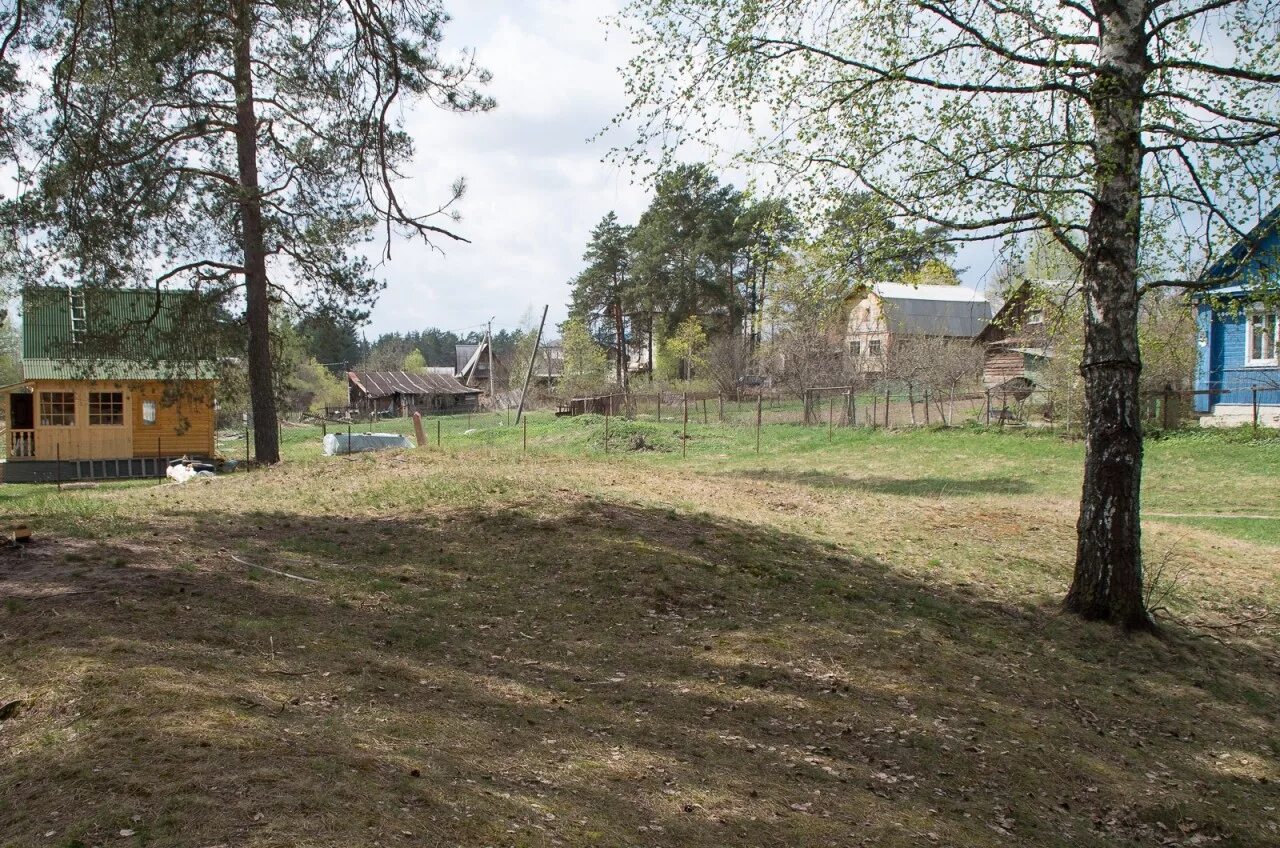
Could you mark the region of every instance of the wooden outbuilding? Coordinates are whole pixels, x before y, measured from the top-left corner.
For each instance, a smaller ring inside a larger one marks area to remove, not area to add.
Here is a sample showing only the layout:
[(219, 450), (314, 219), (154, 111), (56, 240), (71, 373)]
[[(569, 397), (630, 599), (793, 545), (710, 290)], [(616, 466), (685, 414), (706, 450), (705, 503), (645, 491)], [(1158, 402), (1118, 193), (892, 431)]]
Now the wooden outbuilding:
[(990, 322), (977, 336), (975, 343), (984, 346), (983, 383), (989, 389), (1009, 388), (1027, 392), (1044, 383), (1044, 373), (1054, 356), (1048, 325), (1064, 307), (1063, 302), (1070, 292), (1063, 282), (1026, 280), (1016, 286)]
[(477, 409), (481, 390), (464, 385), (452, 376), (438, 373), (414, 373), (403, 371), (352, 371), (347, 373), (349, 388), (349, 405), (361, 413), (400, 416), (410, 415), (415, 411), (427, 413), (458, 412)]
[(200, 349), (217, 335), (207, 324), (217, 316), (193, 291), (30, 287), (22, 294), (23, 340), (22, 382), (0, 388), (7, 425), (3, 482), (45, 482), (163, 475), (168, 460), (181, 457), (208, 459), (214, 457), (215, 357), (202, 358)]

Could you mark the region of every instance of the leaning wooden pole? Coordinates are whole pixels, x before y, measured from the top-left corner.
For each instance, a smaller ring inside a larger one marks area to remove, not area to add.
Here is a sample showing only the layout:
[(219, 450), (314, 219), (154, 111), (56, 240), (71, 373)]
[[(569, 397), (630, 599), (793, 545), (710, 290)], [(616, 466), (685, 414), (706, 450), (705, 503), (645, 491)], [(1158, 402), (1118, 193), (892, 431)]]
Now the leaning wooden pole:
[(536, 359), (536, 356), (540, 346), (540, 342), (549, 308), (546, 304), (535, 341), (535, 345), (531, 353), (529, 362), (521, 394), (516, 417), (516, 425), (520, 424), (527, 394), (527, 391)]

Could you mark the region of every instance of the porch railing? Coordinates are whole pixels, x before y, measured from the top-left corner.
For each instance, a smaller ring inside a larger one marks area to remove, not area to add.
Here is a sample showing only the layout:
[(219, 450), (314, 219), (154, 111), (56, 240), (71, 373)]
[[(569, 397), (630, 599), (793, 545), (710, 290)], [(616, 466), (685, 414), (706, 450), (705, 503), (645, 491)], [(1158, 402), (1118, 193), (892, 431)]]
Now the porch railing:
[(29, 459), (35, 457), (35, 430), (10, 430), (8, 441), (8, 458), (13, 459)]

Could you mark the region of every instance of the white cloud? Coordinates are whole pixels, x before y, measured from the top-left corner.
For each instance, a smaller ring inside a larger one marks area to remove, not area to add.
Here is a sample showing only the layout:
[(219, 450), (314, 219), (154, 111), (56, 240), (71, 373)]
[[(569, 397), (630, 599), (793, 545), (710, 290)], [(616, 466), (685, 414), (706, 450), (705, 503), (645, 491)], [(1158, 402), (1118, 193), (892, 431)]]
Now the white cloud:
[(588, 142), (623, 105), (623, 87), (615, 68), (626, 60), (625, 44), (606, 40), (602, 16), (611, 12), (611, 4), (594, 0), (545, 0), (535, 3), (494, 0), (453, 5), (454, 19), (446, 29), (446, 49), (475, 46), (480, 63), (495, 74), (490, 92), (498, 101), (497, 109), (485, 115), (451, 115), (424, 106), (406, 115), (406, 125), (419, 150), (403, 193), (425, 209), (440, 203), (454, 177), (465, 176), (469, 191), (459, 207), (464, 219), (454, 228), (473, 243), (438, 242), (444, 256), (418, 243), (399, 241), (392, 244), (392, 260), (381, 269), (389, 285), (373, 312), (369, 334), (437, 326), (447, 329), (469, 327), (496, 315), (495, 326), (513, 326), (532, 307), (551, 304), (550, 321), (565, 316), (569, 280), (576, 271), (590, 228), (612, 208), (625, 220), (636, 220), (646, 203), (645, 190), (614, 166), (601, 161), (608, 144)]

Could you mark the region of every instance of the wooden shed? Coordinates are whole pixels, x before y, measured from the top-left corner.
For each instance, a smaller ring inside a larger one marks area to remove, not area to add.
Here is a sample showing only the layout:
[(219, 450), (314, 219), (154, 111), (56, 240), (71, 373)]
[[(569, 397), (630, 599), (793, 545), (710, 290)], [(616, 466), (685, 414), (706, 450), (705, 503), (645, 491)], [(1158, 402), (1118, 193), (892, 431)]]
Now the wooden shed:
[(983, 383), (986, 388), (1016, 387), (1021, 391), (1027, 386), (1040, 386), (1044, 381), (1044, 373), (1054, 356), (1047, 325), (1061, 309), (1070, 292), (1068, 285), (1057, 281), (1040, 281), (1026, 280), (1017, 285), (991, 321), (977, 336), (975, 343), (984, 346)]
[(200, 326), (211, 317), (193, 291), (171, 291), (32, 287), (22, 292), (23, 340), (22, 382), (0, 388), (7, 425), (3, 482), (41, 482), (162, 475), (168, 460), (184, 456), (209, 459), (214, 455), (215, 361), (194, 356), (203, 339), (215, 334)]
[(464, 385), (452, 376), (436, 373), (414, 373), (403, 371), (350, 371), (348, 377), (350, 406), (363, 413), (388, 414), (397, 416), (408, 415), (414, 411), (431, 412), (463, 411), (476, 409), (481, 390)]

